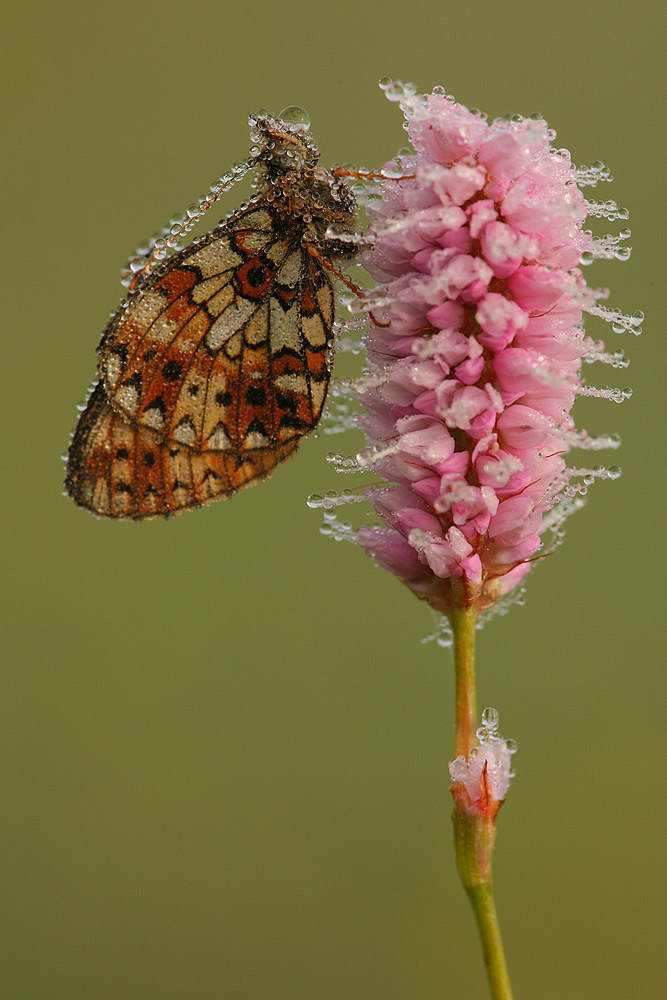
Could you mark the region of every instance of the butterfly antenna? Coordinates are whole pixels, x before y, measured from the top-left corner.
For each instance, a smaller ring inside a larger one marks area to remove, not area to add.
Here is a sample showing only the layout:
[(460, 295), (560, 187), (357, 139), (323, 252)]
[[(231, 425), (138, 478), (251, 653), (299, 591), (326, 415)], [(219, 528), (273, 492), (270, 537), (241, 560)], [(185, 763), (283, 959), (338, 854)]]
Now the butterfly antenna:
[(153, 271), (156, 265), (180, 248), (183, 237), (192, 230), (209, 209), (227, 191), (257, 165), (258, 157), (252, 156), (236, 164), (211, 185), (209, 192), (201, 196), (199, 200), (188, 207), (185, 213), (175, 214), (161, 231), (136, 250), (121, 273), (121, 284), (131, 291), (135, 289), (140, 281)]

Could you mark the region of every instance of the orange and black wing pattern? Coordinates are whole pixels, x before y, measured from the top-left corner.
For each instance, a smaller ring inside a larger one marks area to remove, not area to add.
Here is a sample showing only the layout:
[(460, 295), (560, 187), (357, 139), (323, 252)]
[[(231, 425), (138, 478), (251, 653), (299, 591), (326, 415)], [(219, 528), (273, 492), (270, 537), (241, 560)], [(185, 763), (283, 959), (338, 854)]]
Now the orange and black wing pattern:
[(233, 217), (222, 227), (169, 261), (169, 267), (151, 277), (115, 316), (102, 341), (99, 366), (110, 404), (128, 420), (195, 450), (242, 452), (249, 449), (273, 447), (310, 432), (321, 416), (328, 383), (327, 350), (330, 345), (334, 308), (334, 292), (330, 277), (302, 243), (300, 230), (294, 231), (266, 206)]
[(170, 516), (184, 510), (198, 507), (230, 495), (249, 484), (262, 480), (272, 473), (276, 466), (295, 452), (299, 442), (296, 438), (274, 449), (257, 449), (239, 455), (218, 451), (201, 452), (162, 438), (148, 428), (130, 424), (110, 407), (102, 383), (93, 390), (71, 443), (66, 484), (67, 492), (78, 505), (104, 517), (136, 520)]
[(69, 449), (66, 490), (78, 505), (102, 517), (141, 519), (166, 516), (225, 497), (267, 476), (290, 455), (321, 418), (329, 381), (328, 361), (334, 315), (334, 290), (331, 278), (298, 238), (265, 207), (233, 216), (226, 224), (175, 257), (144, 282), (115, 315), (104, 334), (99, 351), (100, 384), (94, 389)]

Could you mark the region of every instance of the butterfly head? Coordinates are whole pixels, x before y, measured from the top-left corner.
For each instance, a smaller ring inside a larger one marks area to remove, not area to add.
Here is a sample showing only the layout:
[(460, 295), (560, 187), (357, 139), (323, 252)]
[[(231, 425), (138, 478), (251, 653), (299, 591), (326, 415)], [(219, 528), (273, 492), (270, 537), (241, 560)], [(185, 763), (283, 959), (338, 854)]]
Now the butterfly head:
[(292, 172), (299, 173), (306, 169), (312, 169), (317, 165), (319, 158), (319, 150), (309, 130), (310, 120), (306, 112), (301, 108), (295, 106), (284, 109), (278, 117), (274, 116), (262, 110), (249, 118), (251, 140), (257, 145), (251, 157), (251, 164), (264, 164), (270, 175)]

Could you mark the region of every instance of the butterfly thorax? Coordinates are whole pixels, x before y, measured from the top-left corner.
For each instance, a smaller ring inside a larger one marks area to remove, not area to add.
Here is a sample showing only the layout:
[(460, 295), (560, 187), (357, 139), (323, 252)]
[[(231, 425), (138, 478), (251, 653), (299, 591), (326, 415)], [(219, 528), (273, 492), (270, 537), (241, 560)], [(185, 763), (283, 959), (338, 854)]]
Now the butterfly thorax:
[[(354, 235), (356, 219), (356, 201), (345, 180), (336, 178), (323, 168), (319, 167), (298, 172), (286, 172), (273, 177), (266, 175), (259, 178), (260, 199), (270, 203), (276, 213), (293, 232), (299, 231), (305, 239), (327, 257), (348, 259), (356, 255), (356, 247), (353, 242), (345, 240), (345, 235)], [(333, 237), (329, 233), (330, 229), (340, 234), (342, 238)]]
[[(257, 183), (261, 199), (273, 204), (274, 210), (292, 230), (301, 230), (305, 239), (328, 258), (349, 259), (357, 254), (355, 243), (344, 238), (355, 233), (357, 204), (349, 185), (344, 177), (338, 176), (318, 165), (319, 151), (310, 132), (267, 115), (251, 119), (251, 137), (261, 142), (255, 161), (260, 167)], [(342, 235), (340, 240), (328, 234), (330, 228)]]

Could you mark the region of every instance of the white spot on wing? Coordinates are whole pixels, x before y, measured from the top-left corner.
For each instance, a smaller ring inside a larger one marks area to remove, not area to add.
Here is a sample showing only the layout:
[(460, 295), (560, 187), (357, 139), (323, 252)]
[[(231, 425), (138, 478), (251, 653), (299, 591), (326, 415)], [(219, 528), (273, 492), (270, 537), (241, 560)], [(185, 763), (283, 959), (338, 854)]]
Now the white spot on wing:
[(185, 416), (173, 430), (171, 434), (174, 440), (189, 446), (195, 443), (196, 435), (195, 427), (190, 419)]
[(151, 325), (166, 306), (166, 298), (159, 288), (155, 288), (143, 293), (139, 294), (136, 299), (132, 301), (127, 310), (126, 316), (131, 319), (135, 325), (141, 328), (145, 328)]
[(318, 314), (308, 317), (302, 318), (302, 326), (304, 337), (312, 347), (320, 347), (326, 345), (326, 333), (321, 319)]
[(257, 307), (255, 302), (242, 298), (236, 300), (222, 312), (211, 326), (206, 336), (206, 342), (210, 350), (216, 351), (241, 328), (255, 311)]
[(300, 251), (295, 251), (287, 257), (278, 270), (276, 276), (280, 283), (293, 287), (298, 283), (301, 271), (301, 255)]
[(160, 408), (153, 406), (145, 409), (141, 417), (141, 422), (145, 425), (158, 430), (163, 428), (164, 424), (164, 417)]
[(271, 298), (270, 329), (270, 344), (272, 353), (277, 353), (284, 348), (288, 348), (297, 352), (301, 349), (301, 340), (298, 309), (296, 302), (285, 312), (277, 300)]
[(229, 245), (227, 238), (214, 241), (197, 250), (184, 261), (188, 265), (193, 265), (199, 268), (204, 278), (210, 278), (237, 266), (242, 262), (242, 257), (233, 250)]
[(310, 386), (311, 390), (312, 407), (314, 415), (317, 418), (323, 407), (328, 387), (328, 382), (318, 382), (312, 381)]
[(179, 329), (179, 322), (172, 316), (162, 315), (156, 320), (147, 332), (147, 340), (163, 343), (170, 342)]
[(232, 447), (232, 443), (223, 425), (219, 423), (213, 432), (209, 437), (206, 442), (207, 447), (211, 450), (226, 450)]
[(190, 293), (192, 300), (199, 304), (207, 301), (213, 296), (225, 285), (230, 281), (233, 274), (233, 268), (199, 283), (194, 285)]
[(212, 318), (219, 316), (233, 301), (235, 297), (234, 288), (229, 283), (210, 298), (206, 305), (207, 311)]
[(264, 302), (249, 320), (244, 330), (244, 336), (246, 343), (250, 346), (256, 346), (264, 342), (267, 337), (268, 306)]
[(119, 357), (112, 353), (106, 359), (104, 363), (105, 372), (104, 372), (106, 381), (109, 386), (113, 387), (118, 379), (121, 371), (121, 365)]
[(119, 387), (117, 394), (117, 400), (120, 407), (128, 412), (133, 413), (136, 409), (138, 401), (138, 390), (133, 386), (128, 385)]
[(251, 449), (266, 447), (269, 445), (269, 439), (262, 433), (255, 431), (251, 431), (245, 436), (244, 443), (244, 448)]
[(308, 382), (304, 375), (291, 373), (279, 376), (275, 378), (275, 384), (280, 388), (305, 395), (308, 391)]
[(231, 221), (228, 227), (235, 231), (246, 229), (261, 230), (270, 231), (273, 227), (273, 221), (270, 213), (263, 209), (257, 209)]

